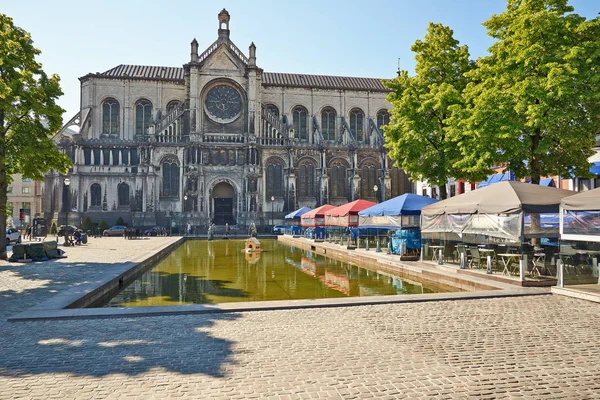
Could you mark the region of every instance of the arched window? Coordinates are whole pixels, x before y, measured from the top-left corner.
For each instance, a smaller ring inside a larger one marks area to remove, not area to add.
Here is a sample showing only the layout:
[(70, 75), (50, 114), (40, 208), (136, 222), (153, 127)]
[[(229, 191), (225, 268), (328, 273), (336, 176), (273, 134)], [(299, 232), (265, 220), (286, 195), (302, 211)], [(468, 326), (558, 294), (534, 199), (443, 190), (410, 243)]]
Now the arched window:
[(315, 198), (315, 169), (313, 164), (308, 162), (302, 163), (299, 168), (298, 179), (298, 197), (307, 198)]
[(99, 184), (95, 183), (91, 185), (90, 190), (90, 194), (91, 202), (90, 207), (101, 207), (102, 202), (101, 193), (101, 187)]
[(129, 186), (129, 185), (125, 183), (120, 183), (118, 186), (118, 206), (121, 207), (129, 206), (130, 202), (129, 195), (130, 197)]
[(135, 105), (136, 122), (135, 131), (136, 135), (141, 135), (146, 134), (149, 126), (152, 122), (152, 103), (147, 100), (143, 99), (137, 101)]
[(377, 113), (377, 126), (381, 131), (381, 127), (388, 124), (390, 119), (389, 113), (387, 110), (383, 109)]
[(272, 115), (276, 116), (279, 116), (279, 112), (278, 107), (272, 104), (268, 104), (267, 106), (266, 104), (266, 108)]
[(102, 134), (119, 134), (119, 126), (120, 110), (119, 103), (113, 98), (107, 98), (102, 104)]
[(330, 175), (330, 198), (343, 198), (347, 196), (346, 189), (347, 183), (347, 179), (346, 175), (347, 167), (344, 163), (338, 161), (333, 164), (329, 169)]
[(306, 109), (302, 106), (298, 106), (293, 109), (293, 122), (295, 133), (295, 138), (300, 139), (298, 140), (304, 141), (308, 139), (308, 113)]
[(357, 142), (362, 142), (364, 139), (363, 131), (364, 129), (363, 124), (364, 126), (364, 114), (361, 109), (355, 108), (350, 111), (350, 126), (351, 132)]
[(380, 184), (377, 178), (377, 166), (373, 163), (367, 163), (362, 166), (361, 172), (361, 199), (376, 201), (376, 193), (373, 186), (378, 185), (378, 191), (382, 190), (381, 189)]
[(179, 107), (181, 103), (179, 101), (175, 100), (168, 102), (166, 109), (168, 114), (174, 110), (175, 108)]
[(267, 174), (266, 178), (267, 188), (267, 197), (269, 198), (272, 196), (279, 197), (283, 197), (283, 167), (281, 161), (277, 160), (270, 160), (267, 166)]
[(177, 197), (179, 194), (179, 168), (176, 162), (172, 161), (165, 161), (162, 166), (163, 176), (163, 180), (162, 197)]
[(321, 117), (321, 124), (322, 132), (324, 140), (335, 141), (336, 114), (335, 110), (331, 107), (327, 107), (322, 110)]

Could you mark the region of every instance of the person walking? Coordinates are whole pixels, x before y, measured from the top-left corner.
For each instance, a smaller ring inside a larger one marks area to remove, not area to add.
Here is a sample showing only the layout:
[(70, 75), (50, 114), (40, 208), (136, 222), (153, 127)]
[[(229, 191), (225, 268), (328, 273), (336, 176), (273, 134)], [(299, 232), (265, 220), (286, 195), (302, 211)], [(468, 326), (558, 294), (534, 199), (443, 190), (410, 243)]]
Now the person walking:
[(190, 222), (188, 222), (187, 225), (186, 231), (188, 236), (190, 236), (192, 232), (192, 227)]
[(226, 236), (229, 236), (230, 234), (230, 228), (228, 223), (226, 223), (225, 226), (225, 232)]

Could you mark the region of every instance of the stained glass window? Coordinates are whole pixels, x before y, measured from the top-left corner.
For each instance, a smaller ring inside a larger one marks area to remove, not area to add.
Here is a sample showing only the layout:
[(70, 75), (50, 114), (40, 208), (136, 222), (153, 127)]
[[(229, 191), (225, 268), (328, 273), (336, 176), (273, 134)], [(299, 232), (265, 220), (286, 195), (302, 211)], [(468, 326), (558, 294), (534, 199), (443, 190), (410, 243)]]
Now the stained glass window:
[(302, 141), (308, 140), (308, 112), (304, 107), (298, 106), (293, 109), (293, 122), (295, 133), (295, 138), (299, 139)]
[(321, 124), (322, 132), (324, 140), (335, 141), (336, 112), (333, 108), (329, 107), (322, 110), (321, 117)]
[(145, 99), (137, 101), (135, 105), (136, 122), (135, 129), (135, 133), (138, 135), (146, 134), (148, 128), (152, 123), (152, 109), (153, 107), (151, 102)]
[(350, 128), (353, 135), (356, 141), (361, 142), (364, 140), (364, 135), (363, 131), (364, 127), (363, 128), (364, 115), (363, 111), (357, 108), (351, 110), (350, 115)]
[(103, 121), (102, 126), (102, 134), (119, 134), (119, 117), (120, 119), (119, 110), (119, 104), (116, 100), (112, 98), (107, 98), (102, 104)]

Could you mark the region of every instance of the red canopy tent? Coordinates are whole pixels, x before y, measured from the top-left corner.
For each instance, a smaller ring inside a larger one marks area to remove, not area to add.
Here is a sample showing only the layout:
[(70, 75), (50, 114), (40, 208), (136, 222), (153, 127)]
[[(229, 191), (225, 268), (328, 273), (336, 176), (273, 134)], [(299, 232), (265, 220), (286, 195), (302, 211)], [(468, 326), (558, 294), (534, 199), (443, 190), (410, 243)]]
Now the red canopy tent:
[(301, 225), (306, 227), (325, 226), (325, 217), (324, 213), (329, 210), (336, 207), (329, 204), (327, 204), (320, 207), (314, 209), (306, 213), (301, 216)]
[(358, 212), (375, 205), (377, 203), (360, 199), (331, 209), (325, 212), (325, 225), (328, 226), (357, 227), (359, 221)]

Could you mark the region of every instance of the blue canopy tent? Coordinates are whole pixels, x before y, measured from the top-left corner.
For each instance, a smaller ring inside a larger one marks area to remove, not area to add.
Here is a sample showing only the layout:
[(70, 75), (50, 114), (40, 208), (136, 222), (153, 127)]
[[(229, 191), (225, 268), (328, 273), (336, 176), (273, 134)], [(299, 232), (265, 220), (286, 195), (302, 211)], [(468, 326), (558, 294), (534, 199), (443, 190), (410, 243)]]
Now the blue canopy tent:
[(488, 176), (487, 180), (480, 182), (478, 186), (480, 188), (488, 186), (492, 184), (497, 183), (503, 181), (513, 181), (515, 180), (514, 175), (511, 171), (508, 171), (504, 172), (498, 173)]
[(311, 208), (307, 207), (303, 207), (301, 208), (296, 210), (291, 213), (287, 214), (285, 217), (286, 220), (293, 220), (293, 224), (290, 228), (292, 235), (299, 235), (302, 233), (302, 229), (300, 225), (300, 220), (302, 215), (312, 210)]
[(402, 247), (417, 252), (420, 248), (420, 216), (422, 208), (439, 200), (409, 193), (408, 193), (403, 195), (399, 196), (373, 206), (359, 212), (359, 228), (382, 228), (394, 230), (394, 232), (389, 243), (390, 251), (394, 254), (400, 254)]

